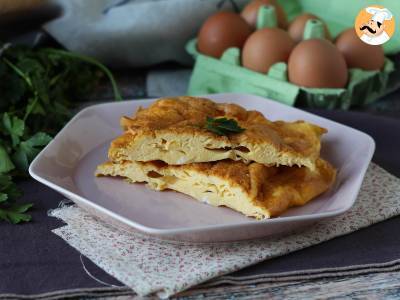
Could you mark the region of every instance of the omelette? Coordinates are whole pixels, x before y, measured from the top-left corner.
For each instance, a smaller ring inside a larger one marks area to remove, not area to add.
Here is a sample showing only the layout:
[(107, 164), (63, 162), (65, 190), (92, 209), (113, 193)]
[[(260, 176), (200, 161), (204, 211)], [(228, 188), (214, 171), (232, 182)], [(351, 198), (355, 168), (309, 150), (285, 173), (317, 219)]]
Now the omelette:
[(314, 170), (304, 167), (270, 167), (254, 162), (247, 164), (240, 161), (224, 160), (213, 162), (196, 163), (180, 165), (169, 165), (161, 161), (142, 162), (134, 161), (106, 162), (97, 167), (96, 176), (116, 176), (124, 178), (131, 183), (140, 182), (146, 182), (149, 187), (155, 190), (162, 190), (171, 189), (188, 195), (198, 200), (214, 206), (225, 206), (242, 213), (247, 216), (263, 219), (279, 215), (290, 207), (303, 205), (330, 188), (335, 180), (336, 171), (329, 163), (321, 159), (316, 159)]
[[(326, 130), (316, 125), (303, 121), (289, 122), (268, 120), (259, 111), (249, 111), (236, 104), (219, 104), (207, 99), (184, 96), (180, 97), (160, 99), (147, 108), (138, 110), (133, 117), (122, 117), (120, 121), (124, 133), (112, 142), (108, 154), (109, 160), (114, 162), (135, 161), (145, 162), (159, 160), (171, 165), (218, 161), (228, 159), (235, 161), (242, 161), (246, 163), (255, 162), (269, 166), (305, 166), (313, 170), (319, 156), (321, 144), (320, 139)], [(235, 120), (244, 131), (228, 135), (218, 135), (205, 128), (207, 118), (218, 118), (222, 117)]]

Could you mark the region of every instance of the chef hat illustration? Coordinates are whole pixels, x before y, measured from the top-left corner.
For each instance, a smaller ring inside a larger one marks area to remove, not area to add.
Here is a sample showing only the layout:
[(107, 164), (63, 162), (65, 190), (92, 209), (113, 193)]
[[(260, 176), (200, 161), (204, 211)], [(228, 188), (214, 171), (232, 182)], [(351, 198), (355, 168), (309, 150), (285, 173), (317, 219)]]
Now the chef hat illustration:
[(392, 14), (388, 9), (384, 8), (371, 7), (367, 7), (366, 10), (366, 12), (373, 15), (371, 19), (376, 22), (378, 22), (382, 24), (385, 20), (391, 20), (392, 18)]

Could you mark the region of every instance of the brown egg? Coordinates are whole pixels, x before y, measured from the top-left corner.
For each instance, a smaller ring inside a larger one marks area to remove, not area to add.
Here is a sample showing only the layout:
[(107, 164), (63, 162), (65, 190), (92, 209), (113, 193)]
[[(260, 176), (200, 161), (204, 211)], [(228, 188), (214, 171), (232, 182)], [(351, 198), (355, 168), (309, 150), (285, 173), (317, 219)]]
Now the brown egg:
[(314, 88), (345, 88), (348, 78), (348, 72), (345, 60), (343, 56), (335, 46), (329, 41), (322, 39), (311, 39), (300, 42), (293, 50), (289, 58), (288, 67), (288, 73), (289, 81), (300, 86)]
[(252, 33), (252, 28), (237, 14), (230, 12), (218, 12), (207, 19), (201, 28), (198, 37), (197, 46), (199, 51), (204, 54), (218, 58), (220, 58), (225, 50), (231, 47), (237, 47), (241, 48), (249, 35)]
[(242, 18), (244, 18), (248, 24), (249, 24), (254, 28), (256, 27), (258, 11), (261, 6), (264, 5), (270, 5), (275, 7), (277, 17), (278, 27), (285, 29), (287, 28), (288, 24), (286, 15), (283, 9), (276, 1), (277, 0), (254, 0), (249, 3), (249, 4), (245, 6), (241, 13)]
[(270, 67), (277, 62), (287, 62), (290, 54), (293, 49), (295, 44), (286, 31), (278, 28), (265, 28), (255, 32), (249, 37), (244, 45), (242, 52), (242, 65), (247, 68), (262, 73), (267, 73)]
[(358, 37), (353, 27), (344, 31), (337, 37), (336, 41), (336, 45), (338, 49), (343, 55), (349, 68), (360, 68), (366, 70), (378, 70), (382, 68), (385, 62), (385, 58), (383, 49), (381, 45), (369, 45), (361, 41), (359, 37)]
[[(296, 17), (291, 23), (288, 28), (288, 32), (292, 39), (297, 43), (303, 40), (303, 34), (306, 24), (308, 20), (313, 19), (322, 20), (318, 17), (312, 14), (306, 13)], [(331, 40), (331, 36), (327, 27), (324, 23), (325, 38), (329, 40)]]

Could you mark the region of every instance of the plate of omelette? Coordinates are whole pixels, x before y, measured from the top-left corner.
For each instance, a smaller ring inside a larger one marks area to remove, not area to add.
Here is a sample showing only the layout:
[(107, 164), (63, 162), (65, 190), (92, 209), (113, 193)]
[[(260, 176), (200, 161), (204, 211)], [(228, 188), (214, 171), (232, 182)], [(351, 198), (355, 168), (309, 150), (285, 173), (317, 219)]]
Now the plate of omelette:
[(256, 96), (241, 94), (215, 94), (201, 97), (186, 96), (107, 103), (88, 107), (77, 114), (31, 164), (30, 173), (34, 178), (64, 194), (78, 205), (115, 226), (167, 239), (187, 241), (209, 242), (251, 239), (298, 231), (317, 222), (346, 212), (354, 203), (375, 147), (373, 139), (365, 133), (309, 113)]

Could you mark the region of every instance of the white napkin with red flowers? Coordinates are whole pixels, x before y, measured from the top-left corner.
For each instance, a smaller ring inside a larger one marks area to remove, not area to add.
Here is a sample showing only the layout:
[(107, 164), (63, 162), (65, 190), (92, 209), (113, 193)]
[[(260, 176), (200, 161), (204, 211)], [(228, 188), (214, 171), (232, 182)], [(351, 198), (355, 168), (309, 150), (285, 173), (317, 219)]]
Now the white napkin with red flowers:
[(372, 162), (368, 170), (355, 205), (346, 213), (328, 220), (322, 221), (302, 232), (286, 236), (230, 243), (220, 243), (208, 244), (170, 242), (131, 232), (122, 231), (102, 222), (76, 206), (65, 206), (51, 211), (50, 215), (66, 221), (67, 225), (52, 231), (91, 260), (97, 265), (142, 296), (154, 294), (162, 298), (167, 297), (218, 276), (232, 272), (257, 263), (261, 261), (282, 255), (314, 245), (338, 236), (344, 235), (400, 214), (400, 179), (393, 176)]

